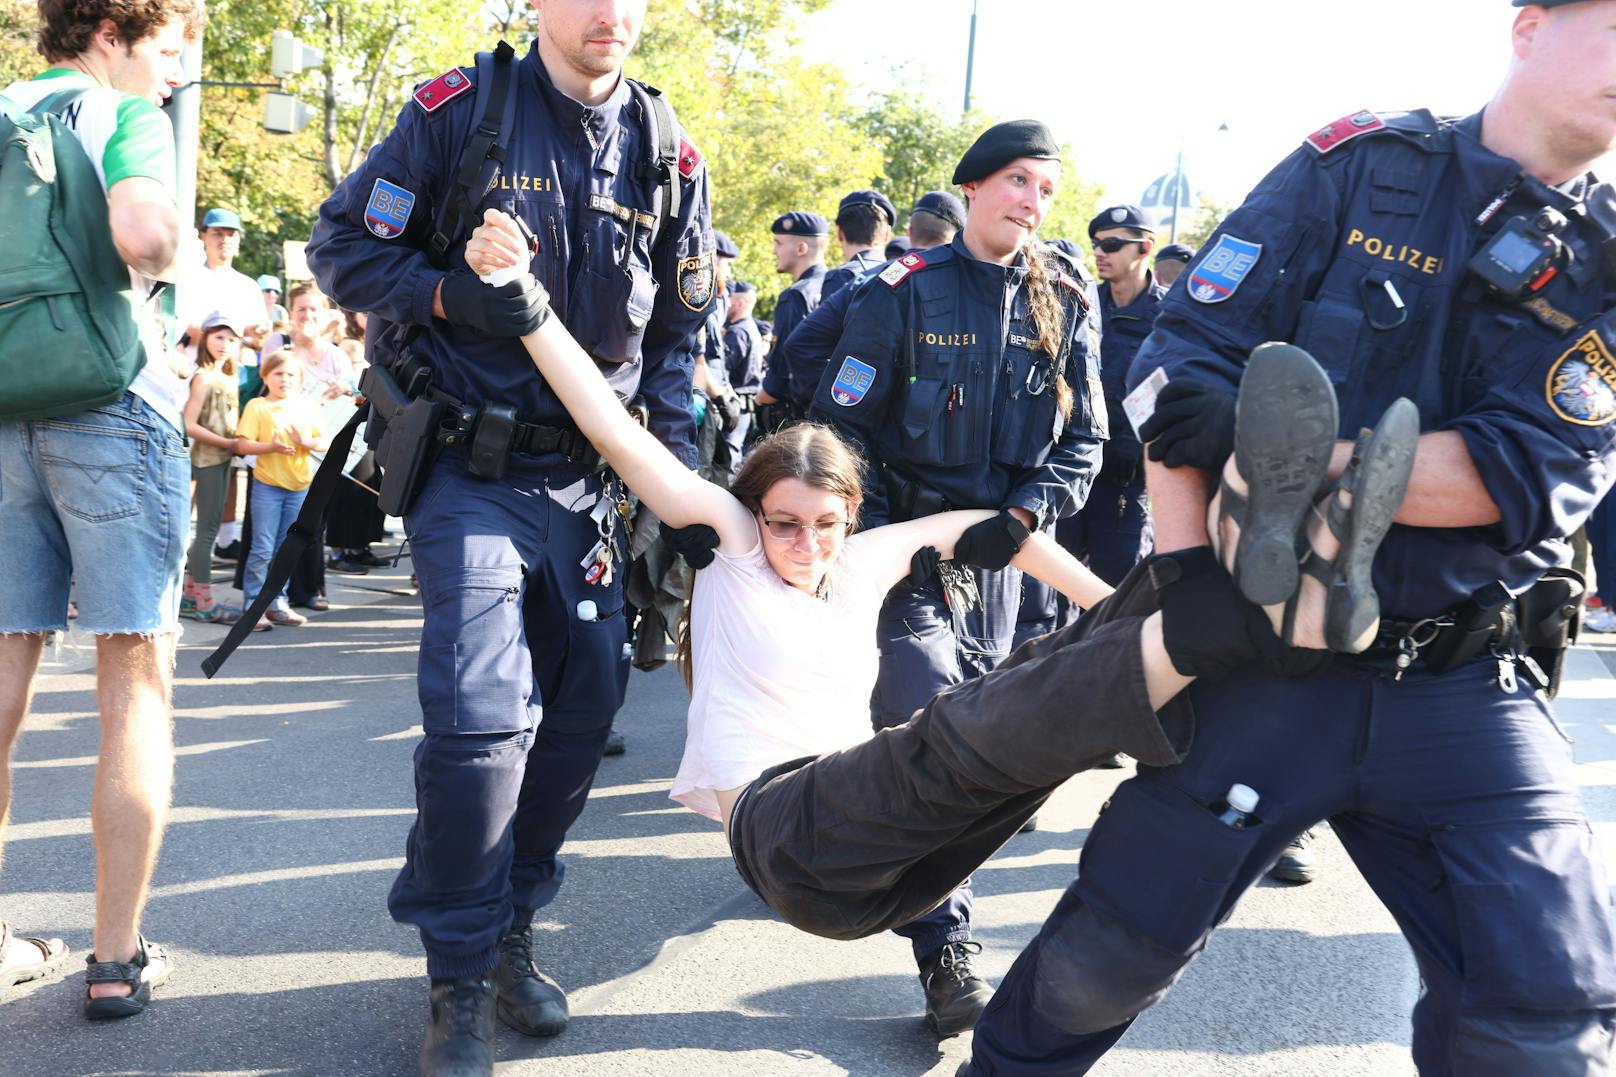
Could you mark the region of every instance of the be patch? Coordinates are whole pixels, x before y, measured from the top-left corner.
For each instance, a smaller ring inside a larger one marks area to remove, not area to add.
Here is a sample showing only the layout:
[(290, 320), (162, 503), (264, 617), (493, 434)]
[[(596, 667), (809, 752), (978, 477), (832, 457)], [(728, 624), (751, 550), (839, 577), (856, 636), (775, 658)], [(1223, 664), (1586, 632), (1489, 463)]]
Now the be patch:
[(859, 404), (865, 397), (872, 386), (876, 375), (874, 367), (851, 356), (846, 356), (830, 388), (831, 397), (837, 405), (849, 407)]
[(1592, 427), (1604, 426), (1616, 419), (1616, 359), (1596, 330), (1591, 330), (1583, 336), (1552, 365), (1546, 379), (1545, 391), (1548, 404), (1558, 417), (1573, 424)]
[(1202, 303), (1215, 303), (1222, 302), (1233, 296), (1259, 260), (1263, 246), (1226, 233), (1219, 236), (1216, 242), (1190, 273), (1187, 288), (1192, 298)]
[(415, 194), (385, 179), (377, 178), (365, 210), (365, 222), (367, 229), (380, 238), (387, 239), (395, 238), (403, 232), (411, 214), (416, 200)]

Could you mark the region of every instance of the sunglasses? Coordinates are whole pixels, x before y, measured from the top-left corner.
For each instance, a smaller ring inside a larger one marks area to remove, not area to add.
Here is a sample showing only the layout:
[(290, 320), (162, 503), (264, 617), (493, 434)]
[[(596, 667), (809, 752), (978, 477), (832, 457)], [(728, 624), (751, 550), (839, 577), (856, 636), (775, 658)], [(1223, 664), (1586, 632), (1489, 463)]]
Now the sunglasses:
[(762, 521), (771, 536), (785, 542), (795, 542), (804, 529), (810, 530), (816, 542), (823, 544), (831, 540), (839, 533), (845, 532), (849, 525), (847, 520), (839, 519), (808, 524), (793, 520), (772, 520), (762, 516)]
[(1107, 238), (1093, 240), (1093, 244), (1096, 250), (1109, 254), (1114, 254), (1127, 245), (1144, 243), (1144, 239), (1125, 239), (1117, 237), (1105, 237)]

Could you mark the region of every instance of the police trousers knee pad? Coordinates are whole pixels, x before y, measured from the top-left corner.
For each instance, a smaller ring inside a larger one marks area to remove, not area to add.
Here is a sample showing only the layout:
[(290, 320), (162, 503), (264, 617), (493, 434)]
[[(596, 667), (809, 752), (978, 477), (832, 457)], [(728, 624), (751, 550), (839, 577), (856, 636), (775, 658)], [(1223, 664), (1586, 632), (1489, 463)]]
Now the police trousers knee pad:
[(1179, 954), (1166, 949), (1086, 903), (1077, 900), (1065, 914), (1059, 926), (1041, 936), (1033, 973), (1032, 1002), (1038, 1018), (1067, 1034), (1077, 1036), (1094, 1034), (1124, 1024), (1160, 1000), (1196, 954)]

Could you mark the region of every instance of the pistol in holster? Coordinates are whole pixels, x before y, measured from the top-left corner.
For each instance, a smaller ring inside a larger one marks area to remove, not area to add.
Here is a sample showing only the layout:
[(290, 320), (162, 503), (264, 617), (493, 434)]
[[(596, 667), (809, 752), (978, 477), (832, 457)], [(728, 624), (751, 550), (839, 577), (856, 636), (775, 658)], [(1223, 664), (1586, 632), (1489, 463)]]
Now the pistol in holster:
[(431, 368), (419, 365), (414, 368), (408, 389), (401, 387), (389, 369), (377, 363), (365, 369), (361, 379), (361, 390), (371, 406), (373, 418), (380, 420), (381, 432), (374, 451), (383, 474), (377, 505), (388, 515), (402, 516), (407, 513), (437, 454), (439, 430), (445, 416), (446, 406), (424, 394), (431, 377)]
[(1552, 699), (1558, 692), (1569, 648), (1576, 643), (1580, 631), (1586, 584), (1581, 574), (1569, 568), (1551, 568), (1530, 588), (1516, 599), (1522, 663), (1528, 676)]

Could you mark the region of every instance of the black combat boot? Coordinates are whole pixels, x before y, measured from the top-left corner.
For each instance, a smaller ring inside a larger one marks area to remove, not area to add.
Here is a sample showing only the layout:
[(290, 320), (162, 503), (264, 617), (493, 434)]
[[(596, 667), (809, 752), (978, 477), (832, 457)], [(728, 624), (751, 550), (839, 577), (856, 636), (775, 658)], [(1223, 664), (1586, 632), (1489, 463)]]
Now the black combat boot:
[(1315, 845), (1316, 838), (1313, 829), (1309, 828), (1288, 844), (1268, 874), (1275, 880), (1295, 884), (1306, 884), (1312, 882), (1317, 875), (1318, 854)]
[(921, 960), (919, 977), (926, 997), (926, 1021), (939, 1038), (948, 1038), (972, 1029), (993, 994), (993, 989), (987, 982), (974, 974), (970, 962), (971, 956), (982, 952), (980, 943), (965, 941), (946, 945)]
[(500, 940), (500, 960), (494, 974), (498, 995), (497, 1013), (500, 1019), (510, 1027), (528, 1036), (542, 1037), (555, 1035), (564, 1030), (569, 1020), (567, 997), (557, 983), (537, 969), (532, 952), (532, 928), (512, 926)]
[(430, 1018), (420, 1055), (420, 1077), (492, 1077), (494, 1070), (494, 1020), (496, 989), (493, 979), (485, 976), (433, 981), (430, 993)]

